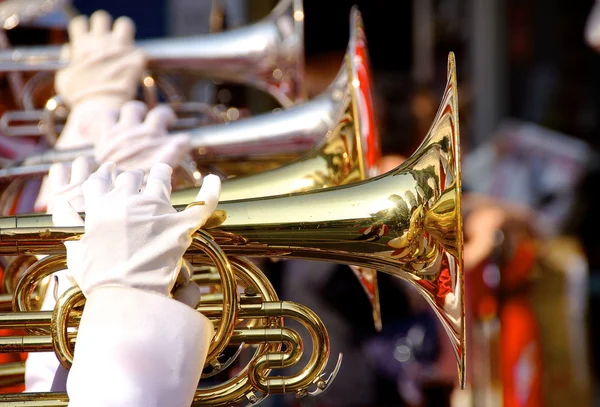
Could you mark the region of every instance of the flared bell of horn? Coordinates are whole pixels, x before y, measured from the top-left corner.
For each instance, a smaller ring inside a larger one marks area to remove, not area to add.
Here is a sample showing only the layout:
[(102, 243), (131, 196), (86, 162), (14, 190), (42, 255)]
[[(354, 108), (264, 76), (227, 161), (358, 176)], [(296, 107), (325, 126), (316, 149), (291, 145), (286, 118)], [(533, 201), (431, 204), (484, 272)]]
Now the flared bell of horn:
[[(211, 79), (250, 85), (269, 93), (285, 108), (306, 99), (303, 80), (304, 76), (304, 16), (302, 0), (281, 0), (267, 17), (252, 25), (224, 32), (188, 37), (139, 41), (137, 45), (146, 52), (150, 69), (190, 70)], [(61, 59), (61, 46), (38, 46), (34, 47), (20, 47), (0, 52), (0, 72), (31, 71), (53, 71), (65, 66), (67, 61)]]
[[(228, 256), (290, 258), (324, 261), (370, 268), (399, 277), (411, 284), (426, 300), (434, 310), (451, 341), (457, 358), (460, 384), (464, 387), (466, 350), (463, 269), (463, 230), (461, 204), (460, 149), (456, 75), (454, 55), (449, 54), (448, 81), (441, 104), (431, 128), (418, 150), (401, 165), (387, 173), (368, 180), (348, 185), (303, 193), (221, 202), (204, 227)], [(54, 226), (49, 214), (0, 218), (0, 255), (64, 253), (63, 241), (83, 236), (83, 227), (63, 228)], [(194, 249), (187, 254), (203, 255)], [(177, 206), (176, 210), (184, 210), (186, 206)]]
[(464, 388), (465, 368), (465, 322), (463, 268), (463, 231), (461, 206), (460, 148), (455, 65), (454, 54), (449, 55), (448, 80), (443, 99), (435, 119), (424, 141), (414, 154), (394, 170), (369, 180), (334, 188), (303, 193), (220, 203), (213, 221), (218, 223), (211, 233), (228, 255), (280, 257), (317, 260), (365, 267), (392, 274), (407, 281), (421, 293), (435, 311), (451, 341), (458, 363), (460, 384)]
[[(350, 41), (339, 73), (327, 92), (319, 98), (323, 101), (308, 102), (307, 105), (322, 102), (321, 114), (317, 114), (317, 109), (297, 116), (294, 121), (300, 124), (306, 124), (308, 120), (316, 120), (312, 128), (319, 128), (325, 136), (313, 150), (293, 162), (272, 170), (251, 175), (231, 178), (223, 182), (221, 196), (223, 201), (309, 191), (354, 183), (378, 175), (378, 164), (381, 154), (379, 137), (376, 128), (371, 90), (370, 62), (366, 48), (366, 38), (360, 12), (355, 6), (351, 12)], [(225, 126), (215, 126), (215, 132), (210, 128), (198, 129), (204, 136), (192, 138), (202, 142), (202, 147), (195, 149), (194, 154), (197, 162), (211, 162), (212, 157), (229, 157), (239, 151), (239, 159), (243, 161), (250, 155), (261, 154), (271, 155), (272, 151), (287, 152), (286, 146), (293, 141), (294, 136), (284, 137), (279, 132), (273, 139), (264, 131), (270, 126), (248, 118), (257, 124), (256, 128), (245, 125), (242, 121)], [(196, 196), (197, 188), (192, 188), (172, 193), (173, 205), (188, 203)], [(245, 138), (254, 132), (263, 134), (264, 142), (249, 146), (245, 140), (240, 144), (235, 143), (236, 133)], [(277, 117), (293, 116), (283, 111), (272, 116), (272, 128), (281, 128), (285, 121), (278, 121)], [(299, 111), (303, 106), (287, 109), (287, 112)], [(222, 144), (225, 139), (231, 140), (231, 145)], [(230, 131), (237, 126), (239, 130)]]
[[(372, 83), (365, 31), (361, 15), (357, 7), (352, 7), (350, 19), (350, 39), (344, 61), (337, 77), (323, 102), (337, 107), (322, 110), (329, 113), (329, 129), (324, 140), (312, 151), (292, 163), (267, 171), (256, 174), (228, 179), (222, 185), (221, 197), (223, 201), (309, 191), (350, 184), (378, 175), (378, 164), (381, 153), (373, 109), (373, 98), (371, 92)], [(376, 271), (371, 269), (352, 267), (354, 273), (364, 290), (371, 304), (375, 327), (379, 331), (382, 327), (379, 294)], [(197, 192), (196, 187), (174, 192), (171, 199), (173, 204), (184, 204), (193, 200)], [(280, 152), (282, 148), (276, 143), (257, 143), (254, 148), (261, 148), (265, 154), (271, 148)], [(217, 143), (223, 139), (218, 132), (211, 134), (207, 131), (206, 135)], [(221, 143), (221, 150), (213, 151), (213, 156), (229, 156), (233, 151), (223, 151)], [(196, 162), (208, 162), (206, 158), (196, 157)], [(328, 123), (321, 118), (318, 123)], [(235, 149), (235, 143), (228, 148)], [(249, 137), (247, 132), (242, 137)]]

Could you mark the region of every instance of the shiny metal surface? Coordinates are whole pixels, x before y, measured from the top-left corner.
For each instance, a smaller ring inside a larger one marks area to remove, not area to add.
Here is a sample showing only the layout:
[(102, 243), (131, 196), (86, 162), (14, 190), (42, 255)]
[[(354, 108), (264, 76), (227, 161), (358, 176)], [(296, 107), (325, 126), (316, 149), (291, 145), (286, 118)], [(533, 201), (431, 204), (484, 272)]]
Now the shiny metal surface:
[(67, 0), (5, 0), (0, 3), (0, 23), (4, 30), (10, 30), (22, 24), (27, 24), (60, 8), (66, 6)]
[[(281, 0), (267, 17), (253, 25), (223, 32), (191, 37), (162, 39), (139, 41), (137, 45), (144, 49), (147, 54), (150, 69), (191, 70), (208, 78), (251, 85), (272, 95), (282, 106), (287, 107), (305, 99), (303, 87), (304, 69), (304, 43), (303, 26), (304, 14), (301, 0)], [(31, 71), (54, 71), (66, 65), (66, 61), (60, 59), (61, 46), (39, 46), (35, 47), (20, 47), (0, 52), (0, 72)]]
[[(216, 132), (201, 128), (203, 147), (195, 151), (195, 160), (200, 163), (210, 161), (210, 157), (230, 157), (236, 153), (255, 155), (265, 154), (269, 156), (284, 152), (295, 152), (287, 149), (294, 144), (294, 140), (307, 140), (304, 150), (311, 144), (319, 143), (316, 148), (293, 162), (272, 170), (256, 174), (228, 179), (222, 185), (221, 200), (224, 201), (308, 191), (343, 185), (369, 178), (379, 174), (377, 165), (381, 156), (380, 145), (372, 109), (371, 78), (368, 74), (360, 77), (358, 72), (368, 72), (369, 60), (366, 50), (366, 39), (361, 15), (355, 7), (351, 14), (350, 40), (344, 61), (338, 75), (325, 94), (316, 100), (272, 115), (270, 120), (268, 116), (239, 122), (215, 127)], [(197, 187), (172, 193), (172, 203), (176, 205), (190, 202), (197, 193)], [(248, 145), (246, 140), (249, 136), (259, 138), (262, 133), (263, 141)], [(282, 136), (281, 128), (294, 130)], [(225, 139), (232, 141), (230, 145), (222, 145)], [(297, 125), (304, 125), (307, 129), (300, 130)], [(326, 136), (319, 141), (318, 133)], [(214, 144), (213, 150), (206, 144)], [(278, 115), (284, 120), (276, 120)], [(239, 156), (240, 160), (249, 156)]]
[[(238, 322), (234, 329), (229, 329), (225, 338), (214, 337), (206, 367), (211, 367), (213, 371), (221, 371), (229, 362), (221, 363), (215, 355), (219, 354), (225, 345), (257, 345), (251, 361), (238, 375), (218, 385), (197, 389), (194, 406), (231, 406), (243, 400), (257, 403), (270, 394), (291, 392), (300, 397), (324, 391), (334, 378), (337, 370), (327, 378), (323, 378), (323, 370), (329, 356), (329, 340), (326, 329), (318, 317), (310, 310), (299, 304), (279, 301), (273, 288), (266, 276), (252, 264), (242, 259), (221, 259), (216, 262), (224, 271), (228, 269), (234, 272), (240, 284), (246, 287), (245, 294), (238, 298), (235, 294), (235, 286), (227, 288), (223, 293), (233, 290), (234, 297), (227, 299), (223, 296), (219, 299), (223, 304), (204, 299), (196, 308), (222, 329), (224, 312), (235, 317)], [(49, 256), (47, 262), (52, 265), (49, 269), (43, 265), (32, 270), (29, 283), (22, 283), (16, 303), (21, 312), (0, 314), (0, 327), (9, 328), (20, 327), (26, 329), (26, 336), (0, 338), (0, 352), (24, 352), (55, 351), (62, 364), (68, 369), (73, 357), (72, 347), (75, 342), (75, 336), (68, 333), (68, 327), (77, 326), (81, 313), (78, 304), (84, 299), (77, 287), (70, 289), (60, 298), (54, 311), (30, 312), (27, 294), (37, 281), (44, 279), (52, 269), (64, 267), (64, 256)], [(312, 353), (307, 365), (297, 373), (290, 376), (268, 376), (272, 369), (292, 366), (297, 363), (304, 351), (302, 340), (296, 331), (282, 326), (282, 318), (295, 319), (307, 329), (313, 342)], [(0, 395), (0, 405), (48, 406), (67, 405), (67, 396), (63, 393), (21, 393), (23, 394)], [(9, 369), (11, 373), (19, 372), (18, 367)], [(194, 278), (201, 285), (202, 278)], [(314, 385), (318, 390), (312, 391)], [(340, 367), (339, 360), (336, 369)]]
[[(345, 103), (344, 96), (347, 96), (348, 77), (345, 64), (339, 75), (324, 94), (308, 102), (274, 113), (267, 113), (229, 123), (199, 127), (188, 131), (191, 136), (192, 155), (203, 165), (217, 164), (223, 161), (269, 161), (279, 156), (290, 158), (297, 157), (311, 149), (325, 137), (335, 126)], [(62, 150), (50, 149), (31, 155), (0, 170), (0, 179), (7, 180), (14, 178), (46, 175), (53, 162), (70, 162), (81, 155), (93, 159), (93, 150), (90, 146), (78, 149)]]
[[(373, 97), (371, 93), (372, 79), (370, 75), (370, 64), (366, 44), (366, 37), (361, 15), (357, 8), (352, 8), (350, 19), (350, 40), (343, 65), (334, 84), (339, 83), (329, 94), (339, 99), (338, 108), (332, 111), (338, 115), (329, 119), (336, 124), (331, 125), (326, 137), (315, 150), (291, 163), (272, 170), (226, 180), (222, 185), (221, 200), (224, 201), (310, 191), (348, 184), (367, 179), (379, 174), (378, 165), (381, 153), (373, 109)], [(381, 330), (382, 324), (377, 277), (377, 271), (366, 268), (351, 267), (368, 297), (372, 307), (374, 322), (377, 330)], [(197, 195), (197, 188), (191, 188), (172, 193), (171, 201), (175, 205), (190, 202)], [(197, 157), (197, 162), (203, 161)]]
[[(371, 268), (405, 279), (427, 300), (440, 320), (452, 344), (457, 359), (460, 385), (464, 387), (465, 361), (465, 319), (462, 257), (463, 233), (461, 206), (460, 157), (456, 77), (454, 55), (450, 53), (448, 67), (448, 82), (438, 113), (424, 141), (414, 154), (394, 170), (366, 181), (312, 192), (221, 202), (205, 227), (206, 231), (230, 259), (257, 257), (309, 259)], [(83, 228), (67, 228), (54, 226), (48, 214), (0, 218), (0, 255), (64, 253), (63, 241), (82, 237)], [(188, 249), (187, 256), (202, 256), (197, 247)], [(185, 206), (177, 206), (177, 210), (184, 210)]]
[[(353, 96), (351, 87), (355, 88), (358, 81), (349, 82), (348, 62), (344, 62), (336, 78), (323, 94), (312, 100), (277, 112), (264, 114), (223, 124), (204, 126), (189, 130), (192, 141), (192, 156), (199, 165), (209, 166), (213, 165), (231, 170), (226, 175), (240, 174), (239, 167), (249, 167), (252, 173), (256, 167), (264, 166), (274, 161), (282, 164), (300, 156), (313, 148), (338, 127), (340, 118), (347, 109), (350, 97), (361, 97), (359, 92)], [(50, 149), (9, 164), (6, 168), (0, 169), (0, 180), (46, 175), (53, 162), (71, 162), (79, 156), (93, 157), (93, 148), (87, 147), (73, 150), (56, 150)], [(352, 29), (349, 44), (356, 43), (357, 30)], [(352, 55), (352, 49), (349, 45), (348, 54)], [(367, 114), (360, 111), (354, 113)], [(368, 145), (376, 145), (371, 141)]]

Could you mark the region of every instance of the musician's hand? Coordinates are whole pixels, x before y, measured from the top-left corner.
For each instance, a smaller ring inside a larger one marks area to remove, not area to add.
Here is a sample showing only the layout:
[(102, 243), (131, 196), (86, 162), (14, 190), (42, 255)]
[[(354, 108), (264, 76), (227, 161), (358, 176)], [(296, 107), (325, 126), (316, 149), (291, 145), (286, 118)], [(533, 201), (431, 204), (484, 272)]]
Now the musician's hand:
[(117, 107), (121, 106), (125, 101), (132, 99), (140, 82), (145, 65), (145, 56), (142, 50), (135, 48), (134, 40), (135, 32), (135, 25), (129, 18), (123, 17), (118, 18), (112, 26), (112, 17), (106, 12), (101, 10), (93, 13), (89, 20), (89, 24), (86, 16), (78, 16), (72, 19), (69, 25), (69, 31), (70, 43), (63, 48), (63, 56), (69, 59), (68, 66), (58, 71), (56, 76), (55, 85), (57, 93), (70, 108), (89, 101), (100, 102), (106, 105)]
[(95, 145), (95, 158), (98, 163), (104, 163), (110, 161), (115, 162), (118, 170), (131, 170), (139, 168), (147, 171), (156, 163), (165, 163), (172, 167), (179, 165), (189, 152), (190, 146), (190, 137), (186, 134), (169, 135), (167, 128), (176, 118), (175, 114), (171, 108), (165, 105), (157, 106), (149, 111), (144, 103), (137, 101), (131, 101), (124, 104), (120, 111), (120, 117), (118, 123), (111, 128), (103, 132)]
[(152, 167), (144, 189), (140, 193), (144, 172), (139, 170), (125, 172), (117, 176), (113, 184), (114, 163), (105, 163), (82, 185), (86, 206), (85, 233), (80, 242), (66, 242), (68, 269), (74, 280), (86, 296), (96, 289), (107, 286), (119, 286), (139, 289), (165, 296), (169, 296), (178, 276), (183, 261), (182, 257), (191, 243), (191, 235), (205, 223), (216, 207), (220, 194), (220, 179), (212, 174), (206, 177), (196, 199), (205, 204), (193, 206), (181, 212), (177, 212), (170, 203), (172, 168), (165, 164), (158, 164)]

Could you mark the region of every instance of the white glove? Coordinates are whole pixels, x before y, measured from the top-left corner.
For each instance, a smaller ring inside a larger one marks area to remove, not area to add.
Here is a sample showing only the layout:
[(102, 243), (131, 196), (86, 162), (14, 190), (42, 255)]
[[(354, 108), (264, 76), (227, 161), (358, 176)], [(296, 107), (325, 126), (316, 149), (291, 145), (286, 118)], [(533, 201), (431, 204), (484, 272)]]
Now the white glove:
[(85, 233), (80, 241), (66, 243), (69, 270), (86, 297), (86, 303), (79, 328), (73, 364), (68, 376), (67, 387), (71, 407), (141, 407), (156, 406), (189, 407), (200, 378), (214, 328), (205, 316), (169, 297), (185, 251), (191, 242), (191, 233), (202, 226), (215, 209), (220, 193), (220, 179), (215, 176), (208, 176), (196, 199), (205, 201), (205, 205), (192, 207), (178, 214), (170, 204), (171, 168), (164, 164), (156, 164), (150, 171), (145, 189), (140, 193), (143, 171), (128, 171), (120, 174), (112, 184), (113, 163), (106, 163), (82, 185), (86, 206)]
[(155, 163), (165, 163), (172, 167), (176, 167), (183, 161), (190, 151), (190, 139), (188, 134), (169, 135), (167, 128), (176, 118), (174, 111), (169, 106), (163, 105), (157, 106), (148, 112), (147, 107), (144, 103), (137, 101), (129, 101), (121, 108), (119, 122), (114, 126), (103, 133), (95, 145), (95, 158), (98, 163), (113, 161), (119, 170), (129, 170), (140, 168), (148, 171)]
[[(89, 163), (85, 157), (79, 157), (73, 163), (70, 170), (62, 163), (57, 163), (52, 166), (45, 184), (48, 188), (47, 195), (49, 199), (46, 210), (47, 213), (53, 213), (53, 220), (55, 224), (62, 226), (81, 226), (81, 218), (75, 219), (65, 216), (64, 211), (59, 210), (65, 205), (60, 203), (55, 214), (53, 211), (55, 202), (70, 202), (72, 208), (78, 212), (84, 212), (84, 201), (81, 186), (91, 173)], [(26, 360), (25, 379), (26, 392), (47, 392), (52, 390), (57, 391), (66, 391), (66, 382), (59, 383), (55, 380), (56, 372), (62, 369), (54, 352), (31, 352)], [(73, 285), (68, 278), (66, 269), (55, 273), (56, 280), (50, 280), (41, 310), (50, 311), (54, 309), (56, 303), (55, 298), (60, 296)], [(40, 212), (45, 204), (38, 199), (37, 205)], [(46, 256), (38, 256), (39, 259)]]
[(56, 144), (57, 149), (73, 148), (94, 144), (101, 133), (116, 122), (119, 109), (126, 101), (133, 99), (145, 68), (145, 57), (141, 49), (136, 49), (134, 45), (135, 26), (129, 18), (123, 17), (117, 19), (111, 32), (111, 16), (104, 11), (97, 11), (91, 17), (88, 25), (87, 16), (74, 17), (69, 24), (70, 43), (62, 49), (63, 57), (69, 57), (69, 63), (67, 67), (58, 71), (56, 75), (55, 86), (57, 93), (71, 110), (64, 129)]
[[(53, 214), (53, 223), (62, 226), (83, 226), (83, 221), (77, 212), (84, 212), (84, 199), (81, 185), (88, 177), (90, 173), (90, 168), (86, 159), (80, 156), (72, 165), (70, 179), (69, 178), (69, 171), (65, 165), (58, 163), (52, 166), (47, 183), (51, 188), (50, 193), (51, 197), (47, 212)], [(66, 373), (53, 352), (38, 352), (29, 354), (26, 364), (25, 378), (26, 392), (66, 391)], [(53, 310), (55, 306), (55, 296), (59, 297), (73, 285), (67, 274), (67, 270), (56, 272), (58, 287), (55, 287), (55, 281), (51, 280), (41, 310)], [(194, 308), (200, 299), (200, 289), (195, 283), (191, 282), (177, 290), (173, 295), (176, 300)], [(55, 208), (54, 202), (58, 202)]]
[(63, 200), (69, 201), (72, 207), (79, 212), (84, 212), (85, 209), (83, 195), (81, 191), (81, 185), (91, 174), (90, 162), (84, 157), (79, 157), (73, 161), (70, 169), (63, 163), (56, 163), (51, 166), (49, 171), (47, 180), (48, 192), (48, 201), (43, 207), (36, 202), (36, 209), (38, 212), (45, 209), (47, 214), (52, 214), (55, 202)]
[(86, 16), (78, 16), (72, 19), (69, 25), (69, 33), (70, 43), (63, 48), (63, 56), (69, 58), (69, 63), (67, 67), (58, 71), (56, 75), (55, 84), (57, 93), (70, 108), (92, 99), (96, 100), (101, 99), (109, 105), (119, 107), (125, 102), (132, 99), (135, 94), (145, 67), (145, 57), (142, 49), (136, 49), (134, 43), (135, 25), (128, 17), (120, 17), (115, 21), (111, 31), (112, 17), (105, 11), (101, 10), (94, 13), (90, 18), (88, 28), (88, 20)]
[(150, 171), (144, 191), (140, 192), (144, 171), (124, 171), (112, 182), (114, 163), (104, 163), (82, 186), (86, 207), (85, 233), (79, 242), (67, 242), (67, 264), (73, 278), (87, 298), (96, 288), (108, 286), (120, 286), (140, 289), (169, 297), (183, 262), (182, 257), (191, 243), (191, 235), (205, 223), (216, 207), (220, 193), (220, 179), (212, 174), (206, 177), (196, 199), (205, 202), (178, 213), (170, 203), (172, 168), (165, 164), (155, 164)]

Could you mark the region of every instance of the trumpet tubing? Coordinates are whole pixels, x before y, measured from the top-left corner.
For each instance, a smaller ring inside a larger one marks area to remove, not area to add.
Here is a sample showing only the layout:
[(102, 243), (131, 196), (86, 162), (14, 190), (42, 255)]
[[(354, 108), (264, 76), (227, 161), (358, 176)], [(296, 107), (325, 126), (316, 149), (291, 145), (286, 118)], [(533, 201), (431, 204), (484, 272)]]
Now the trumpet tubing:
[[(213, 339), (205, 367), (210, 368), (217, 373), (226, 368), (240, 352), (235, 354), (229, 361), (221, 362), (218, 358), (225, 345), (257, 345), (252, 361), (237, 376), (216, 386), (198, 389), (193, 406), (228, 406), (246, 399), (257, 402), (271, 393), (295, 392), (299, 396), (310, 394), (309, 389), (313, 385), (322, 391), (326, 388), (339, 368), (327, 379), (322, 378), (323, 370), (329, 355), (329, 340), (325, 326), (313, 312), (300, 304), (279, 301), (276, 293), (266, 276), (254, 265), (241, 258), (232, 258), (222, 270), (220, 285), (231, 276), (231, 269), (242, 284), (246, 286), (245, 294), (238, 299), (227, 299), (228, 292), (236, 289), (228, 283), (224, 286), (222, 304), (214, 304), (211, 299), (202, 301), (197, 308), (217, 325), (216, 336), (226, 324), (224, 320), (231, 316), (239, 322), (229, 330), (225, 338)], [(77, 336), (68, 332), (68, 327), (77, 327), (81, 314), (79, 307), (83, 300), (82, 292), (74, 286), (59, 298), (54, 311), (31, 312), (28, 295), (38, 282), (65, 265), (65, 256), (48, 256), (35, 265), (19, 284), (14, 307), (22, 312), (0, 314), (0, 328), (23, 327), (28, 335), (0, 338), (0, 352), (32, 352), (55, 351), (62, 365), (69, 369), (73, 356), (73, 347)], [(309, 333), (313, 344), (311, 357), (304, 368), (298, 373), (289, 376), (268, 377), (272, 368), (283, 368), (295, 365), (303, 352), (304, 346), (300, 337), (295, 331), (281, 325), (283, 317), (299, 321)], [(67, 405), (68, 399), (65, 393), (28, 393), (26, 394), (0, 395), (0, 405), (46, 406)], [(200, 265), (209, 260), (195, 256)], [(212, 253), (203, 246), (198, 245), (204, 253)], [(213, 282), (212, 276), (204, 276), (207, 281)], [(201, 282), (204, 278), (196, 276), (195, 280)], [(249, 321), (243, 327), (239, 321)], [(211, 372), (202, 376), (211, 377)], [(18, 367), (10, 372), (19, 371)]]

